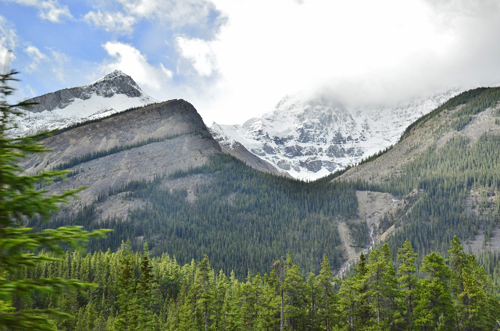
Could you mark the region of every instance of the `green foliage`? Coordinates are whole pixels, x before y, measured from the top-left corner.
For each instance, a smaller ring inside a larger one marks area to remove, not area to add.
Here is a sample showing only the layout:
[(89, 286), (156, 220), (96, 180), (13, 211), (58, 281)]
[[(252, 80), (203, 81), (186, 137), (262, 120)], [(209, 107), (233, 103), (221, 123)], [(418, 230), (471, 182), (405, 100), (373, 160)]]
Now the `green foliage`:
[[(84, 208), (71, 218), (57, 218), (47, 225), (33, 224), (38, 227), (71, 224), (80, 224), (90, 229), (102, 226), (115, 229), (112, 234), (104, 240), (90, 243), (89, 247), (94, 250), (117, 249), (123, 241), (130, 240), (133, 250), (142, 248), (143, 239), (147, 241), (153, 257), (167, 251), (175, 251), (177, 259), (184, 264), (194, 258), (200, 259), (206, 254), (213, 259), (215, 268), (222, 269), (228, 274), (233, 269), (238, 277), (244, 277), (248, 271), (264, 273), (274, 261), (274, 257), (289, 251), (295, 260), (309, 270), (319, 271), (322, 257), (325, 253), (332, 258), (332, 268), (338, 268), (344, 259), (336, 220), (354, 218), (357, 213), (357, 200), (351, 184), (309, 183), (271, 175), (254, 170), (235, 158), (227, 155), (214, 155), (205, 166), (176, 173), (168, 177), (157, 177), (152, 181), (132, 182), (122, 187), (113, 189), (107, 194), (100, 195), (94, 204)], [(93, 221), (97, 218), (95, 213), (100, 203), (117, 194), (129, 199), (149, 201), (145, 207), (130, 211), (128, 219), (110, 219), (98, 224)], [(200, 184), (193, 189), (194, 200), (188, 200), (186, 190), (169, 190), (166, 184), (172, 181), (188, 181), (201, 178)]]
[[(93, 237), (102, 236), (105, 231), (86, 232), (77, 226), (64, 227), (36, 232), (31, 228), (25, 227), (26, 220), (37, 218), (42, 221), (47, 221), (58, 209), (58, 205), (65, 202), (79, 190), (66, 191), (56, 195), (49, 195), (46, 191), (36, 189), (41, 184), (47, 184), (64, 175), (62, 171), (50, 171), (27, 175), (18, 165), (19, 160), (30, 154), (45, 152), (45, 148), (36, 142), (41, 136), (14, 138), (9, 137), (9, 132), (13, 127), (13, 118), (22, 114), (15, 108), (29, 106), (29, 103), (8, 104), (7, 99), (14, 91), (8, 84), (15, 79), (16, 71), (0, 75), (0, 248), (0, 329), (19, 330), (54, 330), (54, 318), (69, 317), (74, 311), (64, 313), (52, 306), (36, 309), (27, 308), (28, 303), (24, 299), (34, 293), (41, 295), (50, 293), (56, 297), (66, 291), (86, 289), (92, 285), (68, 278), (44, 276), (35, 280), (23, 277), (28, 270), (36, 268), (49, 261), (56, 261), (63, 253), (63, 246), (76, 248)], [(51, 257), (40, 253), (40, 248), (52, 253)]]
[(398, 249), (398, 253), (397, 257), (401, 263), (398, 270), (398, 274), (399, 276), (398, 281), (400, 285), (401, 293), (403, 316), (403, 322), (411, 331), (414, 327), (413, 314), (415, 307), (418, 288), (418, 281), (415, 275), (416, 271), (416, 266), (415, 261), (418, 256), (414, 251), (409, 240), (405, 240), (403, 247)]
[[(500, 137), (484, 134), (474, 143), (464, 137), (454, 137), (438, 150), (431, 148), (418, 156), (403, 168), (399, 176), (395, 176), (382, 185), (364, 185), (364, 189), (388, 192), (407, 199), (409, 205), (385, 220), (382, 218), (380, 231), (395, 223), (398, 228), (393, 238), (387, 242), (394, 253), (397, 247), (402, 246), (405, 240), (409, 239), (417, 252), (422, 256), (432, 251), (446, 253), (446, 242), (452, 240), (454, 235), (464, 239), (472, 239), (482, 230), (489, 237), (500, 223), (499, 214), (487, 203), (487, 194), (499, 195), (498, 186), (500, 182)], [(472, 192), (484, 192), (484, 202), (478, 206), (478, 212), (474, 211)]]
[[(28, 309), (43, 309), (47, 307), (58, 307), (65, 312), (77, 312), (72, 325), (57, 321), (57, 328), (65, 330), (279, 330), (281, 321), (285, 330), (491, 330), (495, 328), (496, 319), (500, 311), (498, 298), (492, 294), (491, 280), (470, 254), (466, 254), (457, 240), (451, 246), (452, 255), (447, 260), (437, 253), (428, 254), (419, 266), (425, 278), (416, 281), (413, 247), (407, 241), (398, 256), (402, 261), (399, 271), (394, 269), (388, 245), (371, 252), (367, 262), (362, 254), (354, 275), (341, 280), (333, 279), (329, 259), (324, 256), (320, 273), (310, 272), (306, 279), (298, 266), (294, 264), (289, 256), (276, 262), (274, 269), (262, 276), (248, 274), (244, 280), (238, 280), (233, 273), (228, 277), (223, 272), (215, 273), (208, 258), (180, 266), (176, 260), (168, 255), (150, 258), (147, 248), (134, 254), (125, 243), (116, 254), (109, 251), (83, 255), (77, 251), (67, 253), (61, 261), (46, 261), (35, 268), (22, 270), (26, 280), (35, 281), (46, 275), (57, 277), (72, 277), (81, 282), (95, 282), (98, 287), (85, 289), (85, 293), (74, 296), (70, 293), (63, 294), (62, 300), (54, 301), (55, 293), (30, 293)], [(414, 286), (412, 292), (413, 311), (407, 308), (409, 285)], [(144, 294), (154, 292), (155, 283), (160, 290), (145, 301)], [(464, 272), (459, 276), (453, 265), (462, 265)], [(281, 303), (283, 303), (283, 319), (281, 319)]]

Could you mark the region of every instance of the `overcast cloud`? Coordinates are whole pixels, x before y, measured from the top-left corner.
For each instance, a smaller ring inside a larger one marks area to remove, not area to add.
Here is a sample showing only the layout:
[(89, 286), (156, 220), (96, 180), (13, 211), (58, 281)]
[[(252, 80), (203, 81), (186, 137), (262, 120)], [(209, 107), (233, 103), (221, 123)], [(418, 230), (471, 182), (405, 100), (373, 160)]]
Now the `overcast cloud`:
[[(100, 0), (91, 2), (77, 1), (73, 4), (55, 0), (11, 0), (0, 5), (3, 15), (0, 19), (0, 52), (13, 48), (15, 59), (12, 65), (24, 72), (23, 81), (31, 93), (46, 93), (57, 88), (88, 83), (114, 69), (119, 69), (132, 76), (147, 93), (159, 100), (183, 98), (193, 103), (209, 125), (212, 120), (225, 124), (240, 123), (251, 117), (271, 110), (282, 97), (295, 92), (310, 93), (321, 91), (352, 105), (387, 104), (456, 87), (467, 88), (500, 84), (500, 6), (497, 0), (470, 1), (466, 0), (352, 0), (348, 1), (332, 0), (184, 0)], [(36, 19), (28, 20), (29, 29), (19, 27), (26, 23), (28, 15), (35, 15)]]

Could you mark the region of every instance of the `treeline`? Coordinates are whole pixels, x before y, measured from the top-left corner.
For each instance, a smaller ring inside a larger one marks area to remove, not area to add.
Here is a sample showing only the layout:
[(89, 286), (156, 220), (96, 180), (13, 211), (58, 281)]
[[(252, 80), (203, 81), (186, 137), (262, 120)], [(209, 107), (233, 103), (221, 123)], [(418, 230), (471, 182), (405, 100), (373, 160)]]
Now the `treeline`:
[(109, 251), (83, 255), (80, 251), (68, 252), (60, 261), (44, 263), (33, 269), (19, 270), (19, 277), (36, 280), (57, 277), (95, 283), (93, 288), (56, 295), (55, 293), (34, 291), (13, 301), (18, 310), (54, 308), (75, 315), (74, 319), (54, 319), (53, 324), (60, 330), (322, 330), (493, 330), (498, 328), (497, 319), (500, 313), (500, 302), (493, 294), (492, 280), (473, 255), (467, 255), (456, 237), (451, 242), (447, 260), (435, 252), (424, 257), (420, 266), (415, 263), (417, 256), (408, 240), (398, 250), (396, 271), (388, 245), (373, 250), (366, 259), (361, 253), (360, 260), (351, 276), (341, 280), (333, 278), (329, 259), (324, 255), (319, 273), (309, 272), (306, 277), (289, 255), (274, 262), (265, 274), (248, 274), (244, 280), (239, 280), (234, 273), (215, 272), (206, 256), (199, 262), (180, 265), (175, 258), (166, 254), (151, 258), (146, 244), (142, 253), (133, 253), (127, 242), (115, 253)]
[(116, 146), (107, 150), (95, 151), (94, 152), (85, 154), (72, 158), (66, 162), (61, 163), (54, 167), (53, 166), (53, 170), (65, 170), (76, 166), (82, 163), (91, 161), (95, 159), (118, 153), (124, 151), (143, 146), (153, 143), (160, 142), (176, 138), (182, 135), (180, 134), (157, 138), (150, 138), (146, 140), (127, 145)]
[[(88, 229), (109, 228), (115, 229), (106, 239), (93, 241), (88, 245), (92, 251), (112, 249), (117, 250), (122, 241), (130, 240), (133, 250), (140, 250), (144, 239), (148, 242), (153, 256), (158, 256), (165, 252), (175, 252), (180, 264), (188, 263), (193, 258), (200, 260), (206, 254), (214, 260), (214, 267), (228, 273), (232, 270), (239, 276), (244, 276), (250, 270), (263, 273), (280, 253), (289, 251), (294, 260), (305, 268), (319, 271), (323, 254), (331, 257), (333, 268), (339, 269), (345, 259), (336, 220), (357, 217), (357, 200), (352, 184), (332, 185), (326, 182), (309, 183), (271, 175), (254, 170), (235, 158), (227, 155), (214, 155), (205, 166), (176, 173), (168, 177), (159, 176), (152, 181), (131, 182), (122, 187), (110, 189), (109, 193), (99, 195), (94, 203), (74, 215), (60, 215), (51, 222), (43, 224), (35, 222), (29, 225), (38, 228), (50, 228), (71, 224), (79, 224)], [(100, 203), (117, 195), (126, 200), (145, 201), (144, 207), (130, 211), (127, 219), (110, 219), (95, 223)], [(192, 188), (193, 199), (188, 200), (187, 190), (171, 190), (167, 187), (171, 181), (189, 181), (199, 179), (199, 184)]]

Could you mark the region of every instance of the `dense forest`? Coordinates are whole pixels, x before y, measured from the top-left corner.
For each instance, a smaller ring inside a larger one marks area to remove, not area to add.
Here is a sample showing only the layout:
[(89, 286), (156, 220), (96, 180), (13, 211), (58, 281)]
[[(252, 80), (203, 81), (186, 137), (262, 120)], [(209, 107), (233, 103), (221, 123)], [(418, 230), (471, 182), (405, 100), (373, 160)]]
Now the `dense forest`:
[[(330, 256), (334, 268), (338, 269), (344, 260), (343, 251), (337, 225), (338, 219), (349, 219), (357, 216), (357, 201), (352, 184), (332, 185), (326, 182), (307, 183), (256, 171), (232, 156), (220, 154), (213, 156), (205, 166), (175, 173), (169, 176), (159, 176), (153, 181), (132, 182), (122, 187), (112, 189), (96, 198), (95, 202), (74, 216), (62, 214), (49, 223), (32, 222), (30, 226), (48, 228), (71, 224), (79, 224), (88, 229), (109, 228), (114, 230), (106, 239), (93, 241), (88, 245), (91, 251), (111, 249), (116, 250), (122, 242), (130, 239), (132, 248), (136, 250), (141, 249), (144, 240), (148, 241), (152, 255), (157, 256), (165, 252), (173, 252), (180, 263), (187, 263), (193, 258), (200, 259), (206, 254), (212, 259), (215, 268), (228, 273), (232, 270), (240, 277), (244, 277), (249, 270), (264, 273), (276, 257), (288, 251), (295, 260), (306, 268), (318, 271), (324, 254)], [(116, 218), (95, 222), (97, 209), (103, 201), (117, 195), (148, 202), (147, 206), (131, 211), (126, 220)], [(186, 190), (170, 190), (165, 183), (174, 180), (189, 180), (195, 176), (205, 178), (195, 191), (196, 200), (188, 201)]]
[(408, 240), (398, 250), (396, 271), (388, 245), (371, 251), (367, 257), (362, 254), (359, 262), (351, 276), (340, 280), (333, 278), (329, 259), (324, 255), (319, 273), (309, 272), (306, 277), (289, 255), (274, 262), (263, 275), (250, 273), (241, 281), (232, 273), (217, 272), (211, 267), (208, 257), (181, 266), (173, 257), (166, 254), (151, 258), (146, 243), (142, 252), (133, 253), (128, 243), (123, 243), (118, 252), (102, 251), (85, 255), (78, 251), (68, 252), (58, 261), (42, 263), (35, 268), (20, 269), (19, 274), (13, 276), (35, 280), (58, 277), (96, 284), (91, 288), (58, 294), (36, 291), (25, 297), (13, 298), (18, 310), (29, 309), (59, 308), (65, 313), (75, 315), (75, 319), (57, 318), (52, 321), (60, 330), (313, 330), (494, 330), (497, 326), (497, 320), (500, 315), (500, 303), (494, 293), (491, 277), (478, 263), (474, 255), (466, 254), (456, 236), (451, 243), (447, 260), (435, 252), (425, 256), (420, 265), (415, 263), (417, 256)]

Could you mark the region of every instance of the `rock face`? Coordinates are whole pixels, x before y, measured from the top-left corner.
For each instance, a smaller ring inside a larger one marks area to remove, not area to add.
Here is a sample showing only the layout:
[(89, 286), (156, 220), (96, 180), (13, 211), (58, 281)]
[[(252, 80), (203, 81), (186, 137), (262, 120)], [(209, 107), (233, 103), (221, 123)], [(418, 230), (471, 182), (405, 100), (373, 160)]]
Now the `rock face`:
[(396, 143), (408, 125), (458, 93), (456, 89), (428, 97), (417, 99), (391, 107), (374, 107), (350, 108), (327, 96), (317, 95), (310, 96), (302, 95), (287, 96), (278, 103), (274, 110), (257, 118), (253, 118), (240, 125), (219, 125), (214, 123), (211, 128), (230, 145), (239, 142), (250, 151), (296, 178), (312, 180), (325, 176), (335, 171), (360, 162), (363, 159)]
[[(85, 205), (101, 194), (132, 181), (150, 180), (159, 175), (167, 175), (179, 170), (185, 170), (203, 165), (213, 153), (222, 153), (219, 144), (214, 140), (194, 107), (184, 100), (173, 100), (124, 112), (70, 129), (45, 139), (41, 143), (52, 150), (41, 156), (37, 156), (26, 161), (22, 166), (29, 172), (34, 173), (43, 169), (57, 168), (69, 162), (77, 163), (70, 168), (75, 172), (67, 181), (54, 184), (52, 190), (68, 189), (84, 186), (89, 187), (79, 194), (81, 204)], [(74, 161), (79, 158), (80, 162)]]
[(139, 107), (157, 102), (157, 101), (144, 93), (131, 77), (117, 70), (92, 83), (87, 85), (60, 90), (27, 100), (36, 103), (27, 110), (23, 119), (17, 123), (19, 127), (15, 133), (16, 135), (33, 134), (41, 131), (59, 129), (70, 125), (108, 116), (114, 113), (120, 112), (133, 107)]

